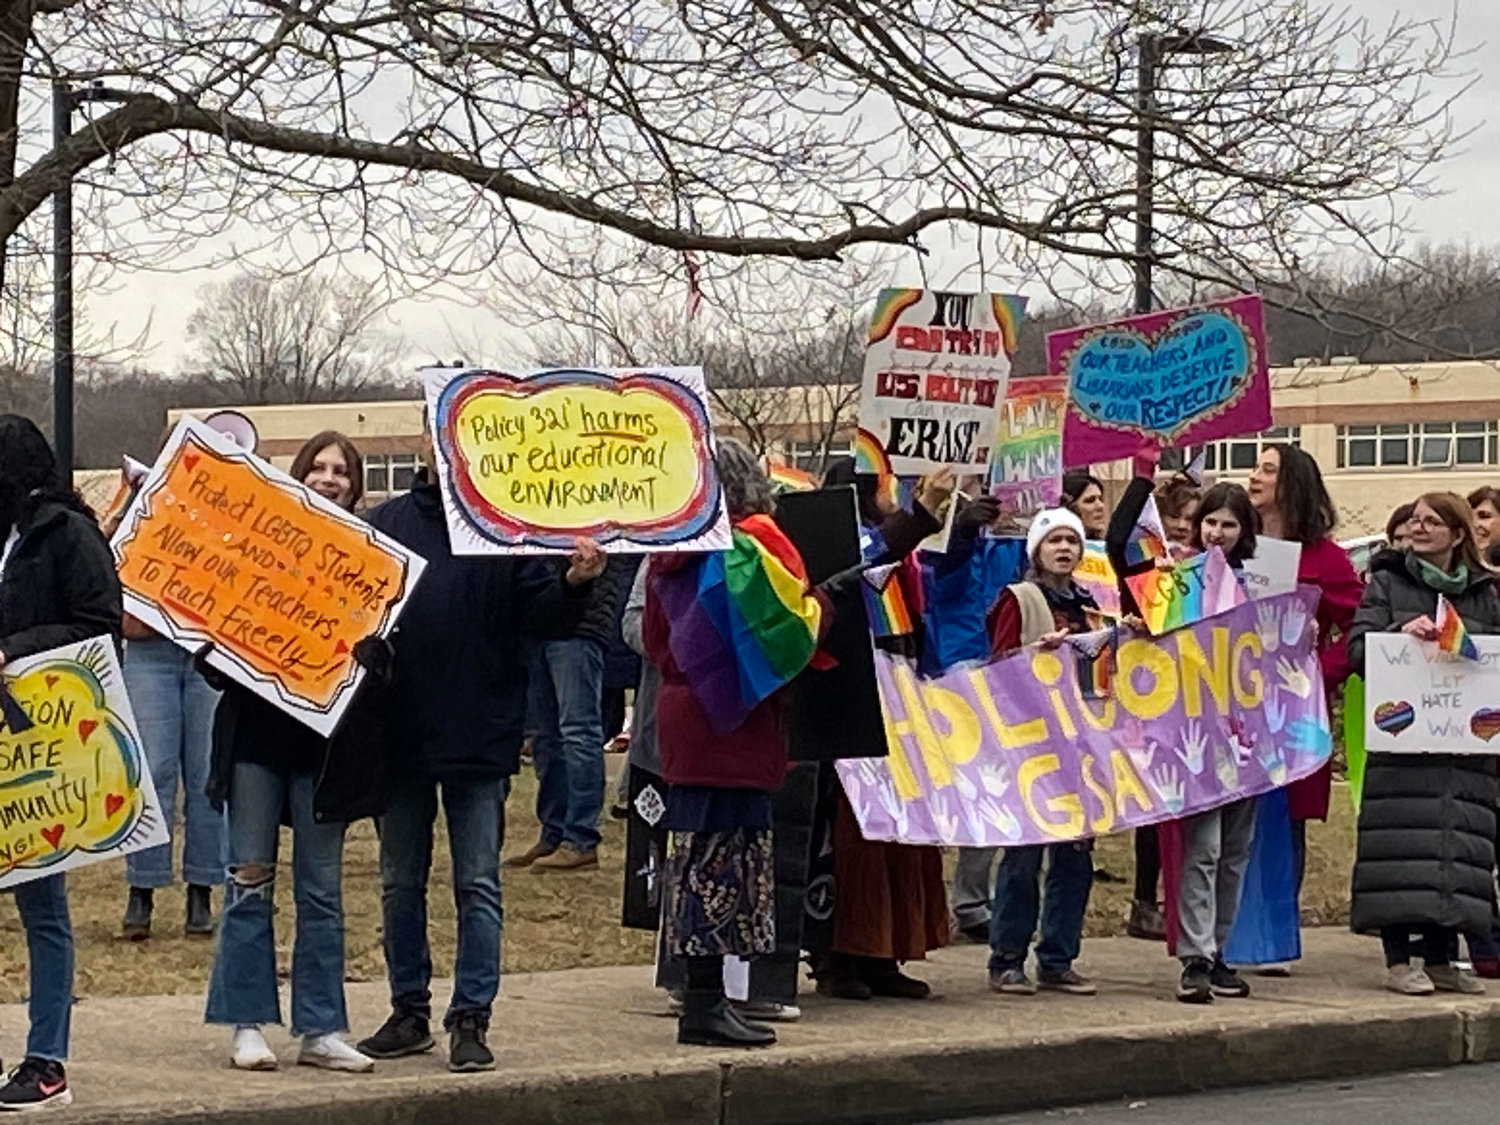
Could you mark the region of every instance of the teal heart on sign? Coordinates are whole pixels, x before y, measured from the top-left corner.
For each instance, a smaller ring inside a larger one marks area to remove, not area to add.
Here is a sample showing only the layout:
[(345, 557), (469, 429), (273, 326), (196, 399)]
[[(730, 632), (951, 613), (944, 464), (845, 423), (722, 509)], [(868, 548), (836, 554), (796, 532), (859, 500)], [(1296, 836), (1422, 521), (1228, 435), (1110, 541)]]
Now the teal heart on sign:
[(1206, 311), (1169, 324), (1151, 337), (1129, 328), (1114, 329), (1085, 340), (1069, 357), (1067, 371), (1074, 408), (1091, 421), (1104, 426), (1138, 428), (1156, 433), (1168, 445), (1177, 433), (1230, 407), (1251, 384), (1253, 347), (1237, 320), (1216, 311)]

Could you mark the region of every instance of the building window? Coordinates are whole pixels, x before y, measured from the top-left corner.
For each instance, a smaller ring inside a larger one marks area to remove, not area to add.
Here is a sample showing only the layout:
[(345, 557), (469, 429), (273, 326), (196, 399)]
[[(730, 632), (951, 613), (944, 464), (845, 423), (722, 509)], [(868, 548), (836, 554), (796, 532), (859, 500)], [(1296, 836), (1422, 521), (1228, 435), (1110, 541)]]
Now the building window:
[(415, 454), (371, 454), (364, 457), (365, 481), (365, 493), (370, 494), (398, 493), (408, 491), (413, 485), (419, 461)]
[(829, 463), (838, 458), (851, 455), (852, 448), (847, 441), (841, 442), (835, 438), (829, 445), (826, 463), (823, 456), (823, 448), (821, 442), (788, 442), (784, 448), (784, 458), (787, 464), (807, 472), (818, 474), (824, 471)]
[(1185, 450), (1164, 451), (1161, 461), (1161, 468), (1169, 470), (1181, 470), (1201, 453), (1204, 457), (1204, 470), (1218, 473), (1249, 473), (1258, 462), (1266, 446), (1281, 443), (1300, 446), (1300, 426), (1270, 428), (1258, 435), (1215, 442)]
[(1337, 463), (1339, 468), (1416, 467), (1427, 469), (1500, 464), (1500, 424), (1495, 421), (1468, 421), (1406, 424), (1353, 425), (1337, 427)]

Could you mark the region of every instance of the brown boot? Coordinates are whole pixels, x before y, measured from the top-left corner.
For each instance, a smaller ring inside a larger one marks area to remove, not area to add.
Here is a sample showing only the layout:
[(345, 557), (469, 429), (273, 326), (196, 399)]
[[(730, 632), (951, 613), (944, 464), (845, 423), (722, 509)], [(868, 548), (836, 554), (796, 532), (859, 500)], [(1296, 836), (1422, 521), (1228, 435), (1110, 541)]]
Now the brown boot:
[(539, 860), (554, 854), (557, 848), (539, 841), (530, 848), (526, 852), (511, 856), (503, 861), (503, 867), (517, 869), (530, 867)]
[(542, 856), (532, 863), (532, 869), (539, 872), (572, 871), (594, 869), (598, 867), (598, 856), (596, 848), (582, 851), (564, 843), (550, 854)]

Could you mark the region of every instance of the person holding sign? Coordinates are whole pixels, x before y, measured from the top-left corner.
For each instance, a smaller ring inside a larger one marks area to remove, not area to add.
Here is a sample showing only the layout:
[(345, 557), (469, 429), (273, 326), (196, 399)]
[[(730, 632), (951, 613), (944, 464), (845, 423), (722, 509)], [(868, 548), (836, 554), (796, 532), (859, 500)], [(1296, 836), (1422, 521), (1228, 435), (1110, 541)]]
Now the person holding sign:
[[(1098, 987), (1074, 970), (1093, 879), (1092, 838), (1075, 842), (1007, 848), (998, 867), (992, 912), (989, 978), (991, 988), (1005, 995), (1032, 995), (1039, 988), (1079, 995), (1095, 995)], [(1005, 588), (988, 616), (993, 658), (1030, 643), (1057, 648), (1068, 634), (1091, 631), (1097, 607), (1090, 595), (1072, 581), (1072, 573), (1083, 558), (1084, 527), (1079, 517), (1065, 508), (1039, 512), (1028, 529), (1029, 580)], [(1040, 917), (1041, 939), (1036, 948), (1038, 967), (1036, 983), (1026, 976), (1026, 959)], [(1044, 853), (1048, 860), (1044, 902), (1038, 890)]]
[[(1484, 755), (1380, 752), (1368, 756), (1359, 815), (1350, 925), (1356, 933), (1379, 932), (1385, 950), (1388, 989), (1407, 995), (1427, 995), (1437, 990), (1479, 995), (1485, 988), (1476, 977), (1452, 964), (1459, 932), (1488, 933), (1493, 914), (1497, 784), (1494, 757)], [(1364, 673), (1367, 634), (1400, 631), (1425, 641), (1438, 640), (1439, 596), (1448, 600), (1470, 635), (1500, 634), (1500, 599), (1475, 543), (1471, 510), (1464, 499), (1450, 492), (1431, 492), (1419, 498), (1408, 528), (1412, 546), (1402, 554), (1384, 553), (1373, 560), (1371, 577), (1350, 629), (1347, 658), (1354, 671)]]
[(444, 1024), (449, 1033), (449, 1069), (463, 1073), (494, 1068), (486, 1037), (500, 972), (501, 911), (499, 865), (505, 791), (519, 767), (528, 692), (522, 642), (540, 621), (576, 627), (587, 608), (594, 581), (603, 571), (606, 557), (593, 539), (578, 539), (564, 566), (549, 558), (454, 555), (439, 488), (430, 427), (424, 426), (424, 475), (408, 494), (388, 501), (370, 512), (369, 523), (426, 560), (426, 567), (393, 639), (395, 655), (386, 701), (392, 794), (379, 824), (384, 943), (393, 1012), (380, 1029), (357, 1045), (367, 1057), (389, 1059), (431, 1050), (431, 959), (427, 936), (427, 893), (435, 821), (440, 801), (446, 818), (459, 929), (454, 989)]
[[(218, 810), (227, 810), (229, 856), (222, 917), (206, 1007), (206, 1022), (234, 1027), (230, 1064), (242, 1070), (277, 1070), (278, 1060), (259, 1028), (280, 1021), (273, 905), (279, 833), (284, 816), (290, 820), (295, 921), (291, 982), (291, 1032), (302, 1040), (297, 1063), (336, 1071), (369, 1072), (375, 1064), (341, 1038), (349, 1028), (344, 991), (344, 934), (341, 889), (342, 851), (347, 823), (380, 813), (385, 801), (383, 717), (377, 700), (390, 665), (390, 643), (378, 638), (350, 636), (354, 658), (370, 670), (332, 737), (326, 739), (290, 713), (198, 660), (205, 678), (222, 692), (215, 715), (208, 796)], [(363, 473), (360, 453), (346, 437), (330, 430), (308, 440), (294, 459), (290, 476), (348, 512), (362, 496)]]
[[(109, 549), (87, 505), (63, 481), (52, 449), (33, 422), (17, 414), (0, 415), (0, 608), (0, 665), (66, 645), (106, 635), (118, 642), (123, 610), (122, 594)], [(29, 1025), (25, 1057), (0, 1086), (0, 1111), (20, 1111), (71, 1104), (72, 1098), (65, 1072), (73, 1000), (74, 950), (64, 874), (59, 873), (17, 884), (13, 896), (25, 931), (30, 970), (28, 1011)]]

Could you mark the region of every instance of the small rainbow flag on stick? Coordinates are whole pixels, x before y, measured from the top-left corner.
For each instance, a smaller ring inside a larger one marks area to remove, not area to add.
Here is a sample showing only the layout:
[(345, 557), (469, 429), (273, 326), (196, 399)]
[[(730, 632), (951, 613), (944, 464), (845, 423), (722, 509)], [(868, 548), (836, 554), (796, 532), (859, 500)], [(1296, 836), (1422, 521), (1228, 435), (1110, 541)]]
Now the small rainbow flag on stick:
[(1458, 612), (1446, 596), (1438, 594), (1436, 621), (1438, 647), (1443, 653), (1460, 657), (1470, 660), (1479, 660), (1479, 653), (1477, 647), (1470, 636)]

